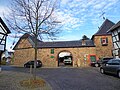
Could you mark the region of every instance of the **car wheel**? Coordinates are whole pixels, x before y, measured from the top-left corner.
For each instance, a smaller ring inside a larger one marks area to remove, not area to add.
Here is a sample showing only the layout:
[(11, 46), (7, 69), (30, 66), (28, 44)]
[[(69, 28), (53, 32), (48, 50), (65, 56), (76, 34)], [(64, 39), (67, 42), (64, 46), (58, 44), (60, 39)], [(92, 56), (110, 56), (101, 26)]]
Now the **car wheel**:
[(104, 69), (102, 68), (101, 67), (100, 71), (103, 75), (104, 73)]
[(100, 65), (96, 64), (95, 63), (95, 67), (98, 67)]
[(120, 78), (120, 71), (118, 71), (118, 78)]

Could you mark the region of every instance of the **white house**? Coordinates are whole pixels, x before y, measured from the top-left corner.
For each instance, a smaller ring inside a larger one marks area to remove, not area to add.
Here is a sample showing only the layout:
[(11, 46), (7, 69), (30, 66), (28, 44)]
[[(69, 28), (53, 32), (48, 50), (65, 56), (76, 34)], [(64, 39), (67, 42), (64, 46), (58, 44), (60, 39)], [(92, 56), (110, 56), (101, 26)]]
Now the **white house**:
[[(4, 22), (1, 18), (0, 16), (0, 64), (1, 66), (1, 56), (4, 51), (5, 51), (6, 45), (6, 40), (9, 33), (12, 33), (10, 31)], [(1, 71), (1, 67), (0, 66), (0, 71)]]
[(6, 50), (2, 53), (1, 57), (1, 61), (4, 60), (7, 62), (5, 63), (9, 63), (13, 61), (11, 61), (14, 55), (14, 52), (11, 52), (7, 50)]
[(120, 58), (120, 20), (119, 22), (110, 28), (108, 32), (112, 32), (112, 36), (113, 44), (113, 56), (116, 58)]

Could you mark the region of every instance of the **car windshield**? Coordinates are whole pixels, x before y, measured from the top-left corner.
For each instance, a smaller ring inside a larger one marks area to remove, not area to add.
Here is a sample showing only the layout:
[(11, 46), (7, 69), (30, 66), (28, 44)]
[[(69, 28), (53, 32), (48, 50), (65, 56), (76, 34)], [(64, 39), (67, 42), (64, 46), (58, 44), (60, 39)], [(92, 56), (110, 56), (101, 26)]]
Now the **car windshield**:
[(114, 58), (103, 58), (103, 60), (109, 60)]
[(106, 63), (112, 63), (112, 60), (110, 60)]
[(31, 64), (34, 64), (34, 61), (31, 61)]
[(112, 60), (113, 65), (120, 65), (120, 60)]

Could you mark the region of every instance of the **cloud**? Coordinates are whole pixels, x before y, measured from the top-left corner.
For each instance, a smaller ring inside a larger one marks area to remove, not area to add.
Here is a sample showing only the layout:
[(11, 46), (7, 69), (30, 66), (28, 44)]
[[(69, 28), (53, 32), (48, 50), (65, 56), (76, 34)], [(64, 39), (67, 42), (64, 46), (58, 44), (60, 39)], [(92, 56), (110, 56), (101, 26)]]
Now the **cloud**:
[(57, 13), (58, 19), (62, 21), (64, 25), (64, 29), (69, 30), (76, 30), (74, 29), (79, 28), (83, 25), (89, 22), (90, 23), (92, 23), (94, 25), (101, 23), (100, 19), (102, 18), (100, 16), (104, 11), (106, 15), (108, 11), (109, 13), (109, 10), (115, 10), (116, 6), (114, 9), (113, 6), (115, 6), (118, 2), (120, 0), (61, 0), (61, 3), (59, 11)]
[[(114, 15), (114, 18), (118, 17), (118, 18), (120, 17), (116, 15), (120, 15), (120, 14), (119, 10), (120, 6), (119, 7), (120, 3), (119, 0), (61, 0), (60, 7), (60, 8), (56, 10), (54, 14), (58, 21), (60, 21), (63, 27), (61, 29), (65, 30), (66, 33), (66, 31), (70, 32), (74, 32), (74, 30), (82, 30), (80, 31), (84, 30), (85, 31), (83, 32), (88, 32), (83, 29), (87, 27), (91, 27), (88, 29), (92, 31), (94, 27), (94, 31), (95, 29), (96, 26), (96, 32), (98, 29), (97, 27), (101, 25), (104, 20), (101, 18), (104, 16), (100, 17), (104, 11), (106, 13), (103, 15), (109, 19), (109, 17), (113, 17)], [(8, 13), (7, 10), (10, 10), (6, 7), (0, 6), (0, 14), (2, 17), (3, 11), (5, 15), (6, 14)]]
[(4, 17), (5, 14), (5, 16), (9, 14), (8, 12), (10, 11), (9, 8), (4, 6), (0, 6), (0, 17), (4, 18), (2, 17)]
[(61, 4), (63, 5), (68, 3), (70, 1), (68, 0), (61, 0)]

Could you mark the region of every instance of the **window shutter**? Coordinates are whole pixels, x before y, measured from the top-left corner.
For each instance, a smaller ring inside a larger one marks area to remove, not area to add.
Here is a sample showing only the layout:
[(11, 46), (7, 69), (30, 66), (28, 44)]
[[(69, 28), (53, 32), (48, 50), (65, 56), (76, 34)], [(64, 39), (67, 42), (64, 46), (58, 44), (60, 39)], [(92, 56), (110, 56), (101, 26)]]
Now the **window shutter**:
[(106, 37), (102, 37), (101, 40), (101, 45), (103, 46), (107, 46), (108, 44), (108, 38)]
[(51, 54), (54, 54), (54, 49), (51, 49)]
[(101, 45), (102, 43), (102, 38), (100, 39), (101, 41)]
[(108, 38), (106, 36), (106, 44), (108, 44)]

